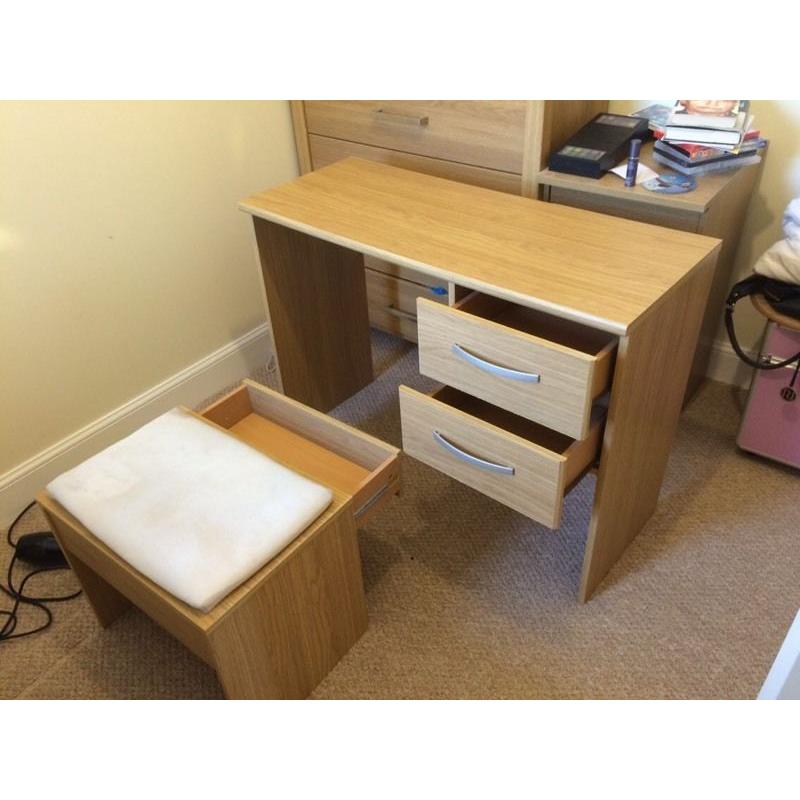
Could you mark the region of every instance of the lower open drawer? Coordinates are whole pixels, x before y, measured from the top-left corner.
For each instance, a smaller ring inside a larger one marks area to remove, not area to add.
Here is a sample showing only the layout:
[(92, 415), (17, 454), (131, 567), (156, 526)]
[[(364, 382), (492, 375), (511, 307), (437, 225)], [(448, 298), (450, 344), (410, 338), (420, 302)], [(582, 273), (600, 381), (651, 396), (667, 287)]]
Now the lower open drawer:
[(588, 436), (578, 441), (448, 386), (442, 387), (430, 396), (401, 385), (400, 394), (403, 446), (406, 453), (545, 525), (554, 528), (559, 526), (564, 495), (593, 463), (600, 449), (603, 412), (597, 408), (594, 413)]
[(285, 466), (351, 499), (357, 524), (363, 523), (399, 489), (399, 453), (398, 449), (257, 383), (247, 380), (237, 389), (201, 412), (203, 417), (218, 425)]

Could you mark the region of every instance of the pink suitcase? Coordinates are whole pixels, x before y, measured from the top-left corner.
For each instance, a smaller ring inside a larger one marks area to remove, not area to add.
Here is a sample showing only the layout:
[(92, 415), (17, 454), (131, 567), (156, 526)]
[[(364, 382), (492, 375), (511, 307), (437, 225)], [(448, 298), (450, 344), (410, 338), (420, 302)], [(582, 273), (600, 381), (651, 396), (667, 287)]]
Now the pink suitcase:
[[(798, 366), (796, 361), (791, 366), (773, 370), (755, 370), (743, 419), (737, 441), (738, 446), (744, 450), (761, 455), (800, 469), (800, 374), (789, 389)], [(770, 322), (761, 356), (777, 361), (790, 357), (800, 351), (800, 331), (793, 331)]]

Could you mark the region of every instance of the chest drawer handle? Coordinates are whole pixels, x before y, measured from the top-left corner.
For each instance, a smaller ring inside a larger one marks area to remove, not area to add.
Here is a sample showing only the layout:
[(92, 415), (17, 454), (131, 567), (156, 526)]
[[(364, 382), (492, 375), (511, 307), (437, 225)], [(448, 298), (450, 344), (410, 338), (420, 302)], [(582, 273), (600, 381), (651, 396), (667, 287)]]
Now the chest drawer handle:
[(388, 111), (382, 108), (378, 108), (373, 111), (376, 119), (403, 124), (413, 125), (421, 127), (429, 124), (429, 116), (404, 114)]
[(505, 475), (513, 476), (516, 468), (488, 461), (472, 455), (458, 448), (438, 432), (435, 429), (432, 433), (435, 441), (442, 447), (457, 458), (476, 467), (489, 471)]
[(480, 358), (464, 349), (458, 343), (452, 344), (452, 352), (461, 359), (488, 373), (502, 377), (524, 382), (539, 383), (542, 377), (538, 374), (516, 370), (498, 365)]

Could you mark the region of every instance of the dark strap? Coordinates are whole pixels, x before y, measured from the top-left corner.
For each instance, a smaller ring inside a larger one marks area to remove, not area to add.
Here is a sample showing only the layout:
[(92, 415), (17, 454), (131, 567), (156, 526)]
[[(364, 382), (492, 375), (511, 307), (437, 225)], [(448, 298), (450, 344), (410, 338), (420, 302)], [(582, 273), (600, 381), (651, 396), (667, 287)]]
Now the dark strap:
[(733, 286), (726, 301), (725, 312), (725, 324), (728, 336), (732, 346), (738, 357), (746, 364), (760, 370), (770, 370), (783, 368), (797, 361), (800, 366), (800, 352), (785, 360), (774, 363), (753, 359), (743, 351), (736, 336), (733, 319), (733, 311), (736, 303), (744, 297), (755, 293), (762, 292), (767, 281), (763, 276), (753, 275)]

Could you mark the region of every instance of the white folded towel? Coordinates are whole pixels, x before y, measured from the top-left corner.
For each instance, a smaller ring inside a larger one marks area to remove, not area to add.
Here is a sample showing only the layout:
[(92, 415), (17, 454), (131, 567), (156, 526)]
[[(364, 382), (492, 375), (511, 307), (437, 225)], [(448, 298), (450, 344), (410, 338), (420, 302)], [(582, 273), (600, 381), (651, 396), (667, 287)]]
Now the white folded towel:
[(171, 594), (190, 605), (205, 612), (277, 554), (313, 522), (332, 501), (332, 492), (279, 464), (239, 440), (177, 407), (54, 480), (46, 487), (51, 495), (124, 560)]

